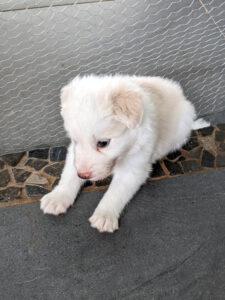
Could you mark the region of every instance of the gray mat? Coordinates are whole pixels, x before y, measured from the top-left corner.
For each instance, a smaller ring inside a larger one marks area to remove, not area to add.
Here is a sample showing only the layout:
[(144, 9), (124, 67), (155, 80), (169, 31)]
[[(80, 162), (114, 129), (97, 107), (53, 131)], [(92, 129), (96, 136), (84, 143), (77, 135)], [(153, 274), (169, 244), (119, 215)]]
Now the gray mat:
[(119, 231), (113, 234), (100, 234), (89, 226), (87, 221), (103, 192), (95, 192), (82, 194), (74, 206), (66, 215), (58, 217), (42, 215), (39, 209), (39, 203), (0, 208), (0, 298), (9, 300), (14, 299), (49, 299), (70, 300), (79, 299), (149, 299), (183, 299), (214, 299), (219, 300), (225, 298), (225, 187), (224, 183), (225, 169), (206, 173), (147, 183), (136, 196), (127, 208), (121, 219)]

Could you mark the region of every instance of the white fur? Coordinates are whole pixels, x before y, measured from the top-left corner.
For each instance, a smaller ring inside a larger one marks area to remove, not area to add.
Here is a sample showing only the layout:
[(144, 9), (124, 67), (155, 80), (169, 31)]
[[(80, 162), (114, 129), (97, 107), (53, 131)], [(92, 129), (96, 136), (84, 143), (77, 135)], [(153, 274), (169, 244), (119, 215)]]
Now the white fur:
[[(89, 220), (92, 227), (96, 228), (101, 232), (105, 231), (112, 232), (118, 228), (118, 219), (125, 206), (149, 176), (152, 164), (170, 152), (180, 148), (188, 140), (192, 128), (196, 128), (196, 124), (200, 127), (207, 124), (201, 121), (195, 122), (195, 110), (192, 104), (187, 101), (179, 84), (173, 81), (159, 77), (115, 76), (95, 76), (91, 75), (83, 78), (77, 77), (62, 89), (61, 99), (62, 103), (61, 113), (63, 117), (65, 127), (71, 139), (71, 144), (68, 150), (66, 162), (59, 184), (52, 192), (44, 196), (41, 200), (41, 208), (43, 212), (57, 215), (66, 211), (73, 203), (81, 187), (85, 180), (79, 178), (77, 174), (91, 174), (91, 180), (100, 180), (113, 173), (112, 182)], [(109, 146), (100, 149), (96, 147), (97, 141), (110, 139)]]
[(192, 129), (199, 129), (204, 128), (210, 126), (210, 123), (201, 118), (200, 118), (196, 120), (193, 125)]

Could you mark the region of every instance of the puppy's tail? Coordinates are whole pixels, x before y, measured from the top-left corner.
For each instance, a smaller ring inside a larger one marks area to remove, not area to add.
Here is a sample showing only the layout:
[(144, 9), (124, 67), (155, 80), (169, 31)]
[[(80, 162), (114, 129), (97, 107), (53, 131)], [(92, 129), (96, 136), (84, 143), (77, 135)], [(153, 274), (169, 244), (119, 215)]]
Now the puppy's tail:
[(199, 129), (210, 126), (210, 123), (206, 121), (202, 118), (198, 118), (200, 119), (195, 120), (193, 124), (192, 129)]

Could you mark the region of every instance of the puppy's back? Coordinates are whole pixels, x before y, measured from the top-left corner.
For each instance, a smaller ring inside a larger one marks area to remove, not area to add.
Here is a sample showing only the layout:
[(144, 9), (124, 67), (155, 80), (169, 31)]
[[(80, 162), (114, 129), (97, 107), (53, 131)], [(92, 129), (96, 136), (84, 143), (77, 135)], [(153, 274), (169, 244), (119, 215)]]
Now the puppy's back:
[(195, 118), (195, 110), (193, 106), (186, 98), (180, 85), (176, 82), (172, 80), (160, 77), (135, 77), (134, 79), (138, 85), (144, 89), (148, 93), (149, 97), (149, 101), (154, 102), (155, 110), (157, 114), (157, 121), (156, 123), (158, 134), (157, 146), (155, 150), (155, 159), (159, 158), (166, 154), (169, 150), (174, 149), (178, 149), (181, 145), (185, 143), (189, 136), (191, 128)]

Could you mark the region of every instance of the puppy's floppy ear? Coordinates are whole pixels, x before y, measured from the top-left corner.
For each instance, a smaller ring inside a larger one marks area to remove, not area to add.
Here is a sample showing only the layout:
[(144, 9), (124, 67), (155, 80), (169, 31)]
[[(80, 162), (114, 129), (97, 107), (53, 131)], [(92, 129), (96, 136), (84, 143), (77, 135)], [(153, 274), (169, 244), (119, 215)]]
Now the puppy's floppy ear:
[(142, 95), (136, 91), (132, 91), (132, 89), (122, 89), (118, 91), (112, 96), (113, 110), (114, 114), (116, 115), (116, 119), (128, 127), (128, 128), (132, 129), (136, 127), (141, 123), (143, 112), (143, 106)]
[(66, 108), (66, 104), (69, 97), (69, 95), (71, 91), (70, 91), (71, 89), (69, 85), (67, 85), (63, 87), (60, 92), (61, 105), (61, 109), (60, 112), (62, 117), (64, 117), (64, 113)]
[(63, 87), (60, 92), (61, 106), (62, 106), (62, 108), (65, 103), (69, 95), (70, 89), (69, 85), (67, 85)]

